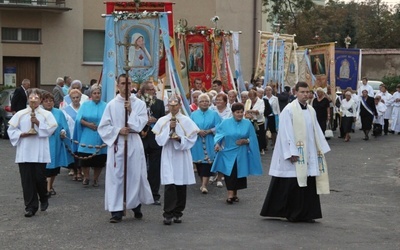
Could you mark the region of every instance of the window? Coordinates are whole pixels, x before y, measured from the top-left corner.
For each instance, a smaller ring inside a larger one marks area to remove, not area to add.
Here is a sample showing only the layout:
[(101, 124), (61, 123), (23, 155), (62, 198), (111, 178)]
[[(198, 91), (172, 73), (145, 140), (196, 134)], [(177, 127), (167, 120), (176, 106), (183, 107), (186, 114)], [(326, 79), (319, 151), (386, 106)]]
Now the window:
[(24, 42), (35, 43), (39, 43), (41, 42), (41, 38), (40, 34), (41, 30), (40, 29), (36, 29), (16, 28), (2, 28), (2, 41), (5, 42)]
[(103, 62), (104, 47), (104, 43), (105, 31), (103, 30), (84, 30), (83, 43), (83, 61), (86, 62)]

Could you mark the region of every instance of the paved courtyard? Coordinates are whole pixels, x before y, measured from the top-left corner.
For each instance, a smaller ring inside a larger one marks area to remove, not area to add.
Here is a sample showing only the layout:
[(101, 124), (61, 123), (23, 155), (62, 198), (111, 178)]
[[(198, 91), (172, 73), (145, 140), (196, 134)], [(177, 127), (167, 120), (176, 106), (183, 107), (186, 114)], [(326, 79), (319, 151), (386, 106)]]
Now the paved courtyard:
[(248, 178), (248, 189), (239, 192), (240, 202), (233, 205), (226, 205), (226, 188), (209, 187), (209, 194), (204, 195), (199, 192), (199, 184), (188, 186), (188, 200), (182, 224), (162, 225), (162, 206), (147, 205), (142, 208), (144, 215), (142, 220), (135, 220), (131, 210), (121, 223), (109, 224), (110, 214), (104, 210), (104, 174), (99, 188), (89, 187), (85, 188), (79, 183), (72, 181), (64, 168), (56, 179), (55, 186), (57, 194), (50, 199), (49, 209), (45, 212), (38, 212), (33, 218), (25, 218), (21, 184), (17, 166), (14, 162), (15, 150), (7, 140), (0, 140), (0, 249), (400, 249), (400, 135), (383, 136), (366, 142), (362, 140), (362, 131), (356, 131), (349, 143), (345, 143), (340, 139), (334, 138), (329, 141), (332, 151), (327, 154), (332, 194), (321, 197), (323, 217), (314, 224), (300, 223), (290, 223), (285, 220), (269, 219), (258, 216), (267, 191), (270, 179), (268, 172), (272, 151), (268, 151), (262, 158), (264, 169), (264, 175)]

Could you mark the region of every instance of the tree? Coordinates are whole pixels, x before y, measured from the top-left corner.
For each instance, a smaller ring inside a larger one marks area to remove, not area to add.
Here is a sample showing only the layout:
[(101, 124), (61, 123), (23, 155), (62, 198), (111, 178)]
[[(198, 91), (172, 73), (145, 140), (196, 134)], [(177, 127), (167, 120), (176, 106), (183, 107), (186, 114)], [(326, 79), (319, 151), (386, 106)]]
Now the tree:
[(348, 34), (351, 38), (351, 43), (350, 47), (363, 48), (396, 48), (400, 47), (400, 41), (397, 37), (400, 32), (400, 4), (393, 6), (389, 6), (381, 0), (368, 0), (364, 2), (353, 2), (346, 3), (341, 0), (330, 0), (323, 6), (313, 4), (312, 1), (304, 0), (264, 0), (265, 11), (269, 13), (269, 20), (273, 20), (283, 25), (286, 33), (292, 34), (296, 34), (296, 42), (300, 45), (312, 44), (316, 42), (314, 38), (317, 34), (319, 38), (318, 43), (331, 42), (337, 42), (337, 47), (345, 47), (344, 39)]
[(306, 11), (312, 8), (314, 4), (312, 0), (263, 0), (262, 2), (264, 7), (263, 11), (269, 14), (267, 20), (269, 22), (274, 22), (282, 24), (285, 24), (290, 22), (297, 23), (297, 14), (302, 11)]

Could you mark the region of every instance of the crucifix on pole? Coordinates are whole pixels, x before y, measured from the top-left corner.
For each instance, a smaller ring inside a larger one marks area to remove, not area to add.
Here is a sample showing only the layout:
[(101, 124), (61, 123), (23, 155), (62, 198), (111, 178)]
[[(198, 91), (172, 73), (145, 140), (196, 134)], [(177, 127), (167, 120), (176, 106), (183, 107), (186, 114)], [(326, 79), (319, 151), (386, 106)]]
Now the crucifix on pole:
[[(125, 50), (125, 57), (124, 64), (123, 68), (125, 72), (125, 102), (129, 101), (129, 97), (130, 91), (128, 84), (129, 72), (130, 68), (129, 63), (129, 48), (134, 45), (129, 43), (129, 38), (127, 35), (125, 38), (125, 43), (118, 42), (116, 46), (124, 46)], [(124, 216), (126, 215), (127, 183), (127, 170), (128, 148), (128, 138), (126, 134), (124, 137), (124, 179), (123, 200), (123, 212)], [(128, 120), (129, 112), (127, 106), (125, 109), (125, 127), (128, 127)]]

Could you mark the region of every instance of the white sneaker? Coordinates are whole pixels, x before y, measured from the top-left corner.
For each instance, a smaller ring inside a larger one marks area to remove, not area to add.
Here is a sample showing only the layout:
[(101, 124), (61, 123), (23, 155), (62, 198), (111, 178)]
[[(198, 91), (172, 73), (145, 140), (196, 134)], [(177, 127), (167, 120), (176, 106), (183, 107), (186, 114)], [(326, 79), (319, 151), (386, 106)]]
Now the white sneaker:
[(216, 176), (211, 176), (209, 179), (209, 183), (212, 183), (216, 181)]
[(217, 187), (221, 188), (222, 186), (223, 188), (223, 183), (221, 181), (217, 181)]

